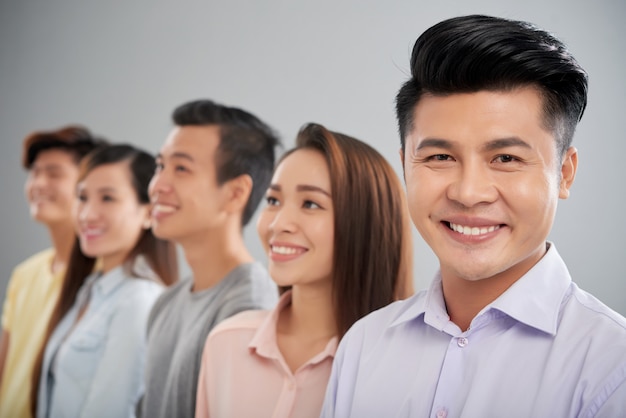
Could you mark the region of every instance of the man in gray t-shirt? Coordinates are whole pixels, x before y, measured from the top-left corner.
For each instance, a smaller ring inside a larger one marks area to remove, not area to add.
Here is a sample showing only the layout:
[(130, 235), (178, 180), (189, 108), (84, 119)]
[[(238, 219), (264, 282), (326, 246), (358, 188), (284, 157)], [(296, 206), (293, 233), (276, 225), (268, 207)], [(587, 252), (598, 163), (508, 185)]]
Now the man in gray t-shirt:
[(254, 261), (245, 245), (242, 230), (254, 213), (269, 184), (274, 166), (274, 147), (280, 143), (271, 129), (254, 116), (240, 109), (223, 106), (207, 100), (198, 100), (181, 105), (173, 112), (175, 126), (157, 157), (157, 168), (149, 188), (152, 204), (153, 231), (158, 237), (174, 241), (181, 246), (193, 276), (168, 289), (157, 301), (150, 315), (147, 332), (148, 344), (145, 377), (145, 393), (138, 407), (138, 415), (148, 418), (194, 417), (195, 399), (203, 346), (209, 332), (220, 321), (243, 310), (272, 308), (277, 300), (277, 289), (262, 266)]

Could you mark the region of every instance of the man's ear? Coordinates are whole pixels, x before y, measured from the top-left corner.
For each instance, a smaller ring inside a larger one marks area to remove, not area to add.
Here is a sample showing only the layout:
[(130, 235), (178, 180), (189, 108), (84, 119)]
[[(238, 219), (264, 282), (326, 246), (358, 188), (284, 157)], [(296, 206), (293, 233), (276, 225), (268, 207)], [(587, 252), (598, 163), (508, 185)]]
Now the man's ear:
[(401, 162), (402, 170), (403, 174), (403, 178), (405, 176), (404, 161), (404, 150), (405, 149), (401, 148), (399, 150), (399, 155)]
[(227, 189), (227, 195), (226, 210), (233, 212), (243, 212), (250, 196), (253, 184), (253, 180), (249, 174), (243, 174), (228, 181), (226, 185)]
[(570, 189), (574, 181), (577, 169), (578, 163), (578, 154), (576, 148), (570, 147), (565, 153), (561, 167), (561, 178), (559, 188), (559, 198), (563, 199), (567, 199), (570, 194)]

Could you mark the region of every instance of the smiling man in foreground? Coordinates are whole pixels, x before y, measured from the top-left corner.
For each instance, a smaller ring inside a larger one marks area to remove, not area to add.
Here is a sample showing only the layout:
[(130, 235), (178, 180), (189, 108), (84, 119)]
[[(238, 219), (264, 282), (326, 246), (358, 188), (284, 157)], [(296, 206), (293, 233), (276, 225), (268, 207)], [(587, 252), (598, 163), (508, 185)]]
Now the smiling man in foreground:
[(345, 336), (337, 353), (322, 416), (351, 417), (405, 416), (432, 417), (626, 417), (626, 320), (574, 284), (554, 244), (547, 241), (559, 200), (567, 198), (577, 170), (577, 151), (571, 145), (574, 132), (587, 104), (587, 75), (559, 40), (530, 24), (485, 16), (467, 16), (444, 21), (428, 29), (416, 40), (411, 59), (411, 77), (397, 94), (397, 111), (402, 143), (402, 156), (409, 206), (414, 224), (439, 259), (440, 269), (429, 289), (408, 300), (392, 304), (360, 320)]

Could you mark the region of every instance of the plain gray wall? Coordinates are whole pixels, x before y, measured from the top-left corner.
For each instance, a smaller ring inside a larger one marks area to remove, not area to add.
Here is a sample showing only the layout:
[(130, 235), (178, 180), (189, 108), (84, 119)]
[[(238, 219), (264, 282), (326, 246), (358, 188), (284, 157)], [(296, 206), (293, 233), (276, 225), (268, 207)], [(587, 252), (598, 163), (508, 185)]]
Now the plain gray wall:
[[(13, 266), (49, 243), (45, 228), (30, 221), (22, 189), (26, 176), (19, 163), (22, 138), (33, 130), (55, 128), (68, 123), (81, 123), (115, 141), (130, 141), (156, 153), (169, 130), (171, 109), (188, 100), (205, 97), (252, 111), (280, 131), (287, 148), (292, 146), (298, 127), (312, 120), (367, 141), (383, 153), (401, 174), (398, 154), (399, 142), (394, 115), (394, 96), (408, 72), (408, 59), (416, 36), (439, 20), (461, 14), (486, 13), (533, 22), (563, 38), (590, 76), (589, 106), (573, 142), (580, 152), (580, 166), (570, 199), (561, 202), (551, 237), (570, 268), (574, 281), (622, 314), (626, 314), (626, 282), (622, 263), (626, 257), (624, 163), (626, 144), (623, 137), (626, 102), (626, 4), (623, 0), (499, 1), (327, 1), (165, 1), (0, 0), (0, 160), (3, 208), (0, 220), (0, 294), (2, 298)], [(415, 232), (415, 286), (425, 288), (438, 265), (432, 253)], [(255, 256), (265, 261), (253, 224), (244, 233)]]

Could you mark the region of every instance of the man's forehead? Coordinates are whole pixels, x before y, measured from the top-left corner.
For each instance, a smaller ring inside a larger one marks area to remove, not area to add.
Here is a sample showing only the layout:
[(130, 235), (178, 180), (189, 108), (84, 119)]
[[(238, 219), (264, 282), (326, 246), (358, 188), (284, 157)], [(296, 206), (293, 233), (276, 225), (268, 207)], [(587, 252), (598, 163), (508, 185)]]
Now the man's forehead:
[(175, 127), (169, 134), (158, 155), (162, 159), (184, 159), (195, 162), (207, 162), (213, 159), (216, 150), (219, 144), (219, 130), (213, 126), (184, 126), (182, 127)]
[(68, 166), (77, 167), (77, 165), (74, 160), (74, 156), (70, 153), (64, 150), (58, 149), (50, 149), (39, 152), (30, 169), (38, 168), (39, 169), (51, 169), (60, 168)]

